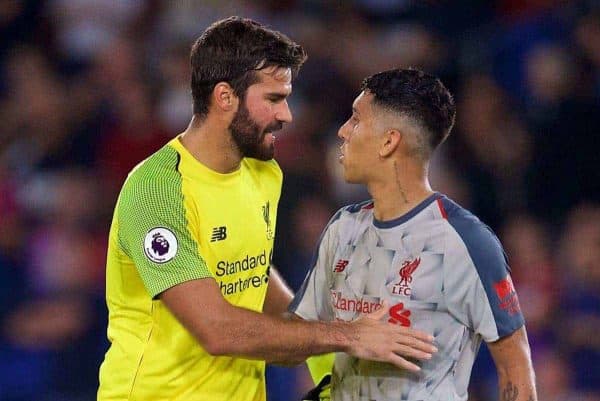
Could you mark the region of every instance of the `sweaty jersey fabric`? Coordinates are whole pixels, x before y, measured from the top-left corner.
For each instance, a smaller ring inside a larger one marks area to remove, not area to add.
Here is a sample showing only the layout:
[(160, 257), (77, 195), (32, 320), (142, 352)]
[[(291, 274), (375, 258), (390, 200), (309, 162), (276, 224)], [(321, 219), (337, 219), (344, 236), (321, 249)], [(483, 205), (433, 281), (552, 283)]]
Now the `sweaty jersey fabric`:
[(179, 323), (158, 297), (160, 293), (173, 286), (189, 280), (206, 278), (215, 279), (223, 295), (231, 304), (255, 311), (262, 311), (268, 280), (268, 268), (272, 252), (277, 209), (281, 189), (282, 173), (276, 162), (244, 158), (239, 169), (231, 174), (220, 174), (199, 163), (176, 138), (141, 163), (131, 172), (119, 195), (109, 236), (106, 295), (109, 312), (108, 337), (111, 344), (100, 370), (99, 400), (159, 401), (168, 400), (265, 401), (264, 362), (230, 357), (214, 357), (207, 353), (193, 336)]
[(372, 201), (346, 207), (336, 213), (323, 233), (312, 269), (289, 309), (306, 320), (353, 320), (363, 313), (369, 313), (379, 308), (385, 299), (389, 304), (388, 322), (418, 329), (433, 334), (438, 351), (431, 360), (420, 362), (421, 372), (413, 373), (386, 364), (361, 360), (342, 353), (336, 354), (332, 380), (332, 401), (467, 401), (467, 390), (472, 366), (482, 339), (490, 343), (515, 331), (524, 324), (504, 252), (498, 240), (491, 230), (470, 213), (437, 192), (399, 219), (382, 222), (374, 218)]

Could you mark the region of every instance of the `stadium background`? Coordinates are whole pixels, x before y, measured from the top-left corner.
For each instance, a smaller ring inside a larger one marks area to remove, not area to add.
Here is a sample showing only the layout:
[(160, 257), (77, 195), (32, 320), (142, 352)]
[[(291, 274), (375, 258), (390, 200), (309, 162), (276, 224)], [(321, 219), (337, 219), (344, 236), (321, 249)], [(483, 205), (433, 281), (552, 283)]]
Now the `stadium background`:
[[(363, 189), (342, 183), (337, 162), (337, 128), (347, 117), (363, 76), (397, 66), (416, 66), (440, 76), (456, 96), (459, 116), (453, 133), (436, 157), (431, 173), (433, 185), (476, 213), (498, 233), (507, 249), (528, 327), (540, 396), (543, 401), (600, 400), (600, 172), (598, 152), (600, 121), (600, 2), (539, 0), (457, 1), (363, 0), (344, 1), (290, 0), (250, 1), (82, 0), (4, 1), (0, 1), (0, 401), (82, 401), (95, 399), (98, 366), (107, 347), (103, 279), (108, 227), (117, 192), (129, 169), (185, 128), (190, 116), (188, 53), (192, 40), (214, 19), (235, 14), (251, 17), (283, 31), (306, 48), (310, 56), (295, 84), (290, 104), (296, 119), (278, 135), (277, 158), (286, 175), (279, 218), (275, 261), (291, 285), (297, 289), (304, 277), (317, 236), (336, 207), (367, 197)], [(270, 401), (294, 400), (309, 383), (303, 367), (295, 369), (268, 369)], [(495, 372), (488, 353), (483, 348), (473, 373), (471, 400), (495, 400)]]

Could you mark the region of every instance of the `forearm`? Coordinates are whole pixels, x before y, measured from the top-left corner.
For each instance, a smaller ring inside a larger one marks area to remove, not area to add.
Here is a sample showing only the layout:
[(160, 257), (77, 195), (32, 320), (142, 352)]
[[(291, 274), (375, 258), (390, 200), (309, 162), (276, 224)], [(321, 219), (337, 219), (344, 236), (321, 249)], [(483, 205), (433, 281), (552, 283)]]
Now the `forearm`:
[[(269, 284), (263, 308), (263, 313), (274, 316), (281, 317), (287, 319), (291, 319), (293, 316), (286, 311), (293, 298), (293, 292), (287, 285), (275, 267), (276, 266), (271, 265), (269, 279)], [(271, 363), (283, 366), (295, 366), (305, 361), (306, 357), (295, 359), (289, 357), (284, 360), (276, 360), (266, 359), (267, 363)]]
[(352, 340), (353, 327), (349, 323), (337, 322), (332, 323), (310, 322), (286, 319), (259, 313), (236, 307), (232, 307), (228, 314), (226, 319), (221, 318), (214, 322), (214, 328), (213, 333), (227, 333), (212, 336), (204, 339), (205, 346), (212, 355), (232, 355), (252, 359), (262, 359), (272, 362), (301, 362), (310, 355), (343, 351), (348, 347)]
[[(266, 362), (270, 364), (281, 366), (290, 367), (298, 365), (304, 362), (309, 359), (313, 355), (309, 354), (296, 359), (290, 358), (283, 360), (271, 360), (267, 359)], [(275, 316), (282, 317), (288, 320), (296, 320), (303, 321), (298, 316), (292, 313), (286, 311), (286, 312), (280, 314)]]
[(273, 265), (270, 266), (269, 283), (263, 309), (263, 313), (264, 313), (276, 316), (280, 316), (286, 312), (289, 304), (290, 304), (293, 298), (293, 292), (286, 284), (281, 276)]
[(425, 333), (387, 323), (383, 318), (387, 312), (386, 305), (363, 317), (351, 322), (310, 322), (269, 315), (245, 309), (232, 305), (223, 298), (219, 287), (212, 278), (187, 281), (172, 287), (162, 293), (160, 298), (178, 320), (194, 336), (207, 352), (213, 355), (224, 355), (273, 361), (299, 361), (311, 355), (333, 352), (346, 352), (358, 358), (392, 363), (401, 368), (418, 370), (418, 366), (399, 356), (399, 354), (422, 359), (429, 359), (436, 350), (431, 344), (433, 337)]
[(495, 362), (498, 374), (499, 384), (499, 401), (537, 401), (537, 396), (535, 386), (535, 376), (531, 360), (530, 350), (527, 337), (525, 326), (510, 335), (494, 343), (489, 343), (488, 347)]
[(317, 354), (335, 351), (344, 351), (359, 342), (352, 337), (357, 327), (351, 323), (339, 322), (323, 323), (292, 320), (253, 311), (232, 305), (223, 298), (219, 288), (212, 278), (185, 282), (171, 288), (161, 294), (161, 299), (176, 317), (210, 354), (237, 356), (252, 359), (263, 359), (273, 361), (302, 360), (310, 354)]
[(498, 370), (499, 386), (499, 401), (537, 401), (537, 396), (536, 392), (534, 375), (531, 366), (516, 366), (509, 370)]

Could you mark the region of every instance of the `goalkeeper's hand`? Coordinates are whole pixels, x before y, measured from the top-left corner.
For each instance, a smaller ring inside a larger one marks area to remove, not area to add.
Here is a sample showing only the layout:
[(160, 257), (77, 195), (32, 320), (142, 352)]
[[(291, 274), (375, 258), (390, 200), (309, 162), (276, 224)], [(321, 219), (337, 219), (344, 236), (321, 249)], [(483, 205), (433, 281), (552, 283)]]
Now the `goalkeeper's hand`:
[(331, 396), (330, 392), (331, 388), (331, 375), (327, 373), (322, 379), (317, 386), (309, 391), (302, 399), (302, 401), (331, 401)]

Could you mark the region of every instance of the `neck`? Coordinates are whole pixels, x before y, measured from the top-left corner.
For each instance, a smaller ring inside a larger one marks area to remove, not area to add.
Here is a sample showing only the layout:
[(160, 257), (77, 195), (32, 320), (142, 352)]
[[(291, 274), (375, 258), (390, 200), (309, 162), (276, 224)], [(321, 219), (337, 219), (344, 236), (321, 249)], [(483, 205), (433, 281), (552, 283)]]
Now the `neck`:
[(373, 198), (374, 202), (374, 215), (377, 220), (384, 221), (392, 220), (401, 216), (408, 212), (424, 200), (434, 192), (431, 188), (427, 177), (428, 173), (426, 165), (412, 162), (402, 162), (398, 160), (394, 160), (388, 169), (385, 169), (380, 180), (374, 181), (367, 185), (369, 192)]
[(243, 157), (231, 137), (226, 120), (222, 121), (208, 115), (202, 120), (194, 115), (190, 123), (180, 138), (182, 144), (197, 160), (210, 169), (223, 174), (232, 172), (239, 169)]

